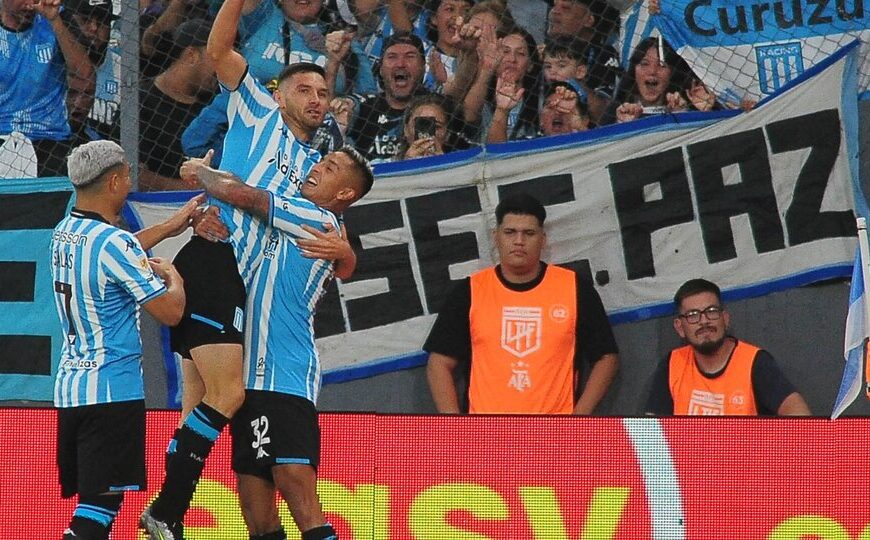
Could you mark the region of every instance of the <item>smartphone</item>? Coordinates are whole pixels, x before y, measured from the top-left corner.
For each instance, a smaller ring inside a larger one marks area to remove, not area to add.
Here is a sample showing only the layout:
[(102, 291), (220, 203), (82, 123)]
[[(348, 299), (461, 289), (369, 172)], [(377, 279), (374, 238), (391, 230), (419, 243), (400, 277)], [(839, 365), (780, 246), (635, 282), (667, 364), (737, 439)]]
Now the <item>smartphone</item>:
[(667, 107), (663, 106), (644, 106), (642, 114), (645, 116), (651, 115), (655, 115), (666, 114), (668, 111)]
[(414, 132), (415, 140), (426, 138), (434, 137), (436, 130), (436, 121), (435, 117), (422, 116), (414, 118)]

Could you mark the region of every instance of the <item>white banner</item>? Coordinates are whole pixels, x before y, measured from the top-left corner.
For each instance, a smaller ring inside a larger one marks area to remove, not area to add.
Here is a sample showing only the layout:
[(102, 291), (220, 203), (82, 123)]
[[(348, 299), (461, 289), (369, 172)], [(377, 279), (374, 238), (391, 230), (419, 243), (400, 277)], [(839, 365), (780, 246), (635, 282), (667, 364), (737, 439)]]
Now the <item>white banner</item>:
[[(729, 299), (747, 297), (849, 274), (855, 247), (856, 106), (854, 88), (842, 88), (853, 57), (842, 51), (818, 67), (814, 76), (750, 112), (694, 113), (650, 118), (575, 135), (490, 146), (486, 150), (381, 166), (373, 191), (344, 215), (358, 255), (358, 268), (353, 278), (334, 287), (319, 307), (316, 327), (327, 383), (419, 364), (423, 357), (419, 352), (451, 283), (497, 261), (491, 239), (496, 204), (507, 192), (528, 191), (546, 204), (548, 243), (544, 260), (570, 266), (592, 278), (614, 323), (669, 314), (673, 292), (688, 278), (703, 277), (720, 284)], [(146, 224), (160, 219), (153, 204), (140, 202), (149, 195), (138, 195), (131, 207)]]

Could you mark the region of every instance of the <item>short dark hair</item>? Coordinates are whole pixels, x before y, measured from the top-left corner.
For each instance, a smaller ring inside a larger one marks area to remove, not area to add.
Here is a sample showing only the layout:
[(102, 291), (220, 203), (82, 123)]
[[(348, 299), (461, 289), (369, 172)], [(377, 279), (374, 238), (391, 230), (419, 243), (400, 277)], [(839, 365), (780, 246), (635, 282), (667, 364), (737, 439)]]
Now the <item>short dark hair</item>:
[(543, 226), (546, 218), (546, 210), (539, 200), (532, 196), (526, 193), (517, 193), (506, 197), (500, 201), (495, 210), (496, 213), (497, 225), (501, 225), (506, 214), (525, 215), (531, 215), (537, 218), (540, 226)]
[(359, 198), (363, 197), (370, 191), (374, 181), (374, 177), (371, 165), (365, 157), (355, 148), (348, 145), (346, 145), (336, 150), (350, 157), (359, 173), (362, 175), (361, 186), (361, 192)]
[(279, 85), (284, 81), (296, 74), (301, 73), (307, 73), (312, 72), (318, 74), (325, 79), (326, 75), (324, 68), (316, 64), (309, 62), (297, 62), (289, 65), (282, 70), (277, 79), (277, 84)]
[(542, 56), (567, 57), (578, 62), (580, 65), (588, 65), (587, 45), (585, 42), (569, 37), (560, 36), (546, 39)]
[(687, 281), (679, 287), (674, 297), (674, 305), (678, 311), (682, 301), (687, 297), (706, 292), (713, 293), (717, 298), (717, 302), (721, 303), (721, 291), (719, 287), (710, 281), (699, 278), (695, 278)]

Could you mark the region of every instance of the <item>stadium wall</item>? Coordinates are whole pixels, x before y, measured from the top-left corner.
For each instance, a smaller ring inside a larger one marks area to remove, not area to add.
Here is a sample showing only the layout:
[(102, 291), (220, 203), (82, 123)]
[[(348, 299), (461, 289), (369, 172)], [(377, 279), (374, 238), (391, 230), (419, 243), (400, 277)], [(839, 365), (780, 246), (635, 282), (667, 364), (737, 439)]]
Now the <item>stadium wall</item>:
[[(696, 539), (841, 540), (870, 538), (870, 469), (862, 466), (870, 457), (863, 435), (870, 426), (867, 419), (847, 419), (834, 422), (818, 419), (667, 419), (495, 416), (460, 417), (358, 414), (322, 414), (323, 448), (319, 488), (326, 514), (344, 540), (364, 539)], [(28, 539), (55, 538), (63, 530), (75, 503), (59, 499), (54, 458), (55, 413), (51, 410), (0, 408), (0, 479), (0, 528), (3, 538)], [(198, 540), (247, 538), (230, 469), (228, 437), (222, 437), (208, 461), (186, 522), (185, 539)], [(163, 473), (163, 451), (177, 420), (177, 412), (151, 411), (148, 418), (148, 492), (128, 495), (117, 519), (112, 538), (137, 539), (136, 518), (155, 493)], [(286, 508), (280, 512), (290, 538), (299, 539)]]

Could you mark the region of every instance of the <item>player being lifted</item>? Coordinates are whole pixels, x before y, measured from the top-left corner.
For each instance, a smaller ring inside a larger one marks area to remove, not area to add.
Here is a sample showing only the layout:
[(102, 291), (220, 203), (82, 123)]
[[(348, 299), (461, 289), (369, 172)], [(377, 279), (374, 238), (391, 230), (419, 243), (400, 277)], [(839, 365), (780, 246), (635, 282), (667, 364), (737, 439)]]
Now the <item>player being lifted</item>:
[[(183, 530), (182, 522), (209, 453), (217, 437), (244, 400), (242, 361), (243, 327), (248, 290), (270, 240), (266, 221), (216, 200), (221, 220), (228, 227), (229, 243), (215, 243), (202, 236), (194, 237), (179, 253), (174, 262), (184, 279), (188, 303), (182, 322), (171, 331), (172, 349), (183, 357), (182, 423), (167, 448), (166, 475), (159, 496), (141, 517), (140, 524), (154, 539), (180, 539)], [(223, 90), (230, 93), (228, 108), (229, 129), (225, 138), (221, 167), (244, 181), (247, 185), (284, 196), (294, 195), (313, 165), (319, 161), (321, 155), (306, 145), (327, 111), (328, 94), (323, 69), (313, 64), (293, 64), (280, 73), (277, 91), (270, 93), (250, 75), (245, 59), (232, 47), (244, 0), (228, 0), (221, 7), (211, 29), (207, 50)], [(336, 261), (336, 276), (348, 278), (355, 267), (355, 256), (348, 242), (334, 230), (306, 226), (310, 238), (298, 241), (306, 256)], [(219, 232), (207, 220), (197, 231), (207, 237)]]

